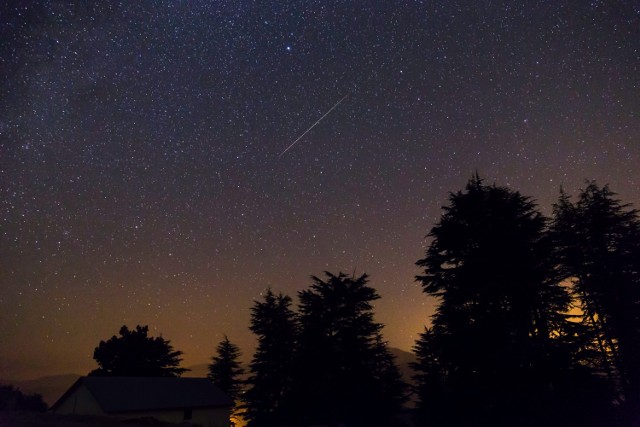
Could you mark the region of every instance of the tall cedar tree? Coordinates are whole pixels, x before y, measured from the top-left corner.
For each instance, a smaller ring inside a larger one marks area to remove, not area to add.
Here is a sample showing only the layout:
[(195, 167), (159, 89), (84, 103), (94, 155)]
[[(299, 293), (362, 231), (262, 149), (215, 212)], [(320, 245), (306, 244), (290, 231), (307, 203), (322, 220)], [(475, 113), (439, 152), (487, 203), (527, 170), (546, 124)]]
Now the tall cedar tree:
[(180, 367), (182, 352), (174, 350), (169, 340), (165, 340), (161, 337), (155, 337), (148, 336), (148, 326), (136, 326), (136, 330), (129, 330), (125, 324), (119, 331), (120, 337), (114, 336), (107, 341), (101, 341), (94, 351), (94, 358), (100, 367), (89, 374), (95, 376), (128, 376), (151, 377), (176, 377), (189, 370)]
[[(416, 263), (424, 269), (424, 274), (417, 277), (425, 292), (439, 300), (430, 328), (424, 332), (414, 348), (418, 360), (415, 365), (419, 407), (433, 422), (470, 424), (497, 423), (518, 423), (524, 418), (547, 424), (562, 422), (560, 413), (569, 419), (575, 415), (569, 408), (576, 409), (577, 403), (568, 404), (574, 393), (570, 384), (589, 383), (591, 377), (582, 373), (574, 358), (572, 343), (557, 333), (573, 328), (564, 313), (569, 309), (570, 297), (557, 280), (551, 267), (549, 239), (544, 238), (546, 221), (531, 200), (507, 188), (484, 185), (477, 175), (468, 182), (465, 192), (452, 193), (440, 221), (432, 229), (429, 235), (431, 242), (425, 257)], [(556, 419), (544, 419), (545, 414), (552, 413)]]
[(302, 424), (328, 424), (345, 423), (356, 426), (377, 425), (384, 422), (399, 409), (403, 398), (403, 384), (393, 358), (381, 336), (382, 324), (373, 321), (373, 302), (381, 297), (368, 284), (367, 274), (353, 279), (341, 273), (336, 276), (326, 271), (326, 281), (312, 276), (313, 282), (309, 289), (299, 292), (299, 308), (301, 329), (296, 379), (298, 422)]
[(296, 314), (291, 310), (291, 297), (281, 294), (276, 295), (269, 288), (261, 301), (256, 301), (251, 310), (251, 319), (250, 330), (257, 336), (258, 342), (257, 348), (250, 365), (250, 376), (248, 380), (249, 387), (244, 396), (247, 411), (246, 415), (251, 426), (269, 427), (287, 424), (290, 420), (291, 411), (287, 405), (291, 400), (293, 366), (295, 355), (297, 332)]
[(242, 382), (241, 377), (244, 373), (244, 369), (242, 369), (239, 359), (241, 355), (239, 347), (229, 341), (228, 337), (225, 335), (223, 340), (219, 343), (216, 349), (217, 354), (212, 359), (212, 363), (208, 365), (209, 374), (206, 376), (231, 398), (235, 401), (239, 396), (242, 390)]
[(630, 205), (623, 205), (608, 187), (599, 188), (595, 182), (591, 182), (581, 191), (575, 205), (563, 191), (559, 201), (554, 207), (553, 231), (561, 271), (573, 282), (573, 289), (580, 302), (585, 321), (593, 330), (601, 360), (605, 362), (607, 372), (621, 392), (623, 400), (629, 408), (640, 408), (640, 308), (640, 222), (638, 211), (631, 209)]

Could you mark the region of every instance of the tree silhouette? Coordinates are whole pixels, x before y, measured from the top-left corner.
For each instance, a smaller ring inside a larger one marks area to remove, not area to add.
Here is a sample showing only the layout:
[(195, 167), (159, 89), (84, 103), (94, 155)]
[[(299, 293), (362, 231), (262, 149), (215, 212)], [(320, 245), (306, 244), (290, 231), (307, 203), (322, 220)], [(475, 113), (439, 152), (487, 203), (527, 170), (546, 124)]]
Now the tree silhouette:
[(586, 188), (580, 192), (576, 203), (572, 203), (569, 197), (562, 191), (559, 201), (554, 207), (554, 220), (552, 228), (560, 272), (573, 282), (573, 289), (580, 302), (586, 324), (592, 329), (599, 354), (599, 361), (622, 394), (621, 398), (630, 409), (640, 407), (640, 302), (640, 221), (637, 211), (621, 203), (607, 186), (601, 188), (594, 182), (589, 182)]
[(247, 382), (250, 386), (243, 396), (247, 406), (246, 416), (252, 426), (263, 426), (267, 427), (282, 425), (289, 421), (291, 412), (288, 405), (291, 399), (293, 365), (295, 356), (297, 333), (296, 315), (291, 309), (291, 297), (281, 294), (276, 295), (269, 288), (261, 301), (256, 301), (251, 310), (251, 319), (250, 330), (258, 337), (258, 345), (250, 366), (250, 376)]
[(45, 412), (48, 408), (47, 404), (45, 403), (40, 394), (25, 394), (21, 391), (12, 385), (7, 384), (5, 385), (0, 385), (0, 411), (22, 411)]
[(403, 388), (397, 368), (381, 335), (382, 324), (373, 321), (373, 302), (381, 297), (368, 284), (367, 274), (353, 279), (341, 273), (336, 275), (326, 272), (326, 281), (314, 276), (311, 288), (299, 292), (300, 303), (299, 307), (301, 328), (296, 377), (296, 396), (301, 398), (295, 404), (302, 424), (347, 423), (351, 425), (378, 425), (398, 410), (403, 398)]
[(125, 324), (119, 331), (120, 337), (114, 336), (107, 341), (101, 341), (94, 351), (94, 358), (100, 367), (88, 375), (99, 376), (129, 376), (152, 377), (176, 377), (189, 370), (178, 366), (180, 366), (182, 352), (174, 350), (169, 341), (159, 337), (148, 337), (148, 326), (136, 326), (136, 330), (129, 330)]
[[(546, 221), (531, 200), (508, 188), (484, 185), (476, 174), (468, 183), (464, 192), (452, 193), (440, 221), (433, 227), (429, 235), (431, 241), (424, 258), (416, 263), (424, 269), (424, 274), (417, 277), (426, 293), (437, 298), (439, 303), (432, 319), (432, 326), (424, 332), (415, 347), (418, 361), (415, 365), (421, 411), (446, 423), (519, 423), (524, 417), (548, 424), (555, 420), (543, 418), (553, 409), (569, 415), (569, 409), (558, 407), (562, 399), (570, 397), (578, 377), (588, 383), (590, 377), (576, 362), (573, 335), (562, 331), (571, 331), (574, 326), (568, 322), (569, 295), (560, 284), (552, 267), (550, 239), (545, 237)], [(455, 410), (462, 405), (464, 411)]]
[(420, 336), (413, 349), (416, 356), (416, 362), (412, 363), (411, 367), (415, 372), (413, 378), (415, 382), (414, 391), (418, 399), (418, 419), (426, 424), (437, 425), (445, 425), (452, 420), (450, 412), (449, 403), (454, 391), (449, 389), (455, 388), (455, 384), (448, 384), (449, 377), (445, 360), (439, 360), (445, 349), (437, 339), (444, 334), (438, 335), (431, 329), (426, 328)]
[(223, 340), (219, 343), (216, 350), (217, 355), (212, 358), (212, 363), (208, 365), (209, 372), (207, 377), (211, 380), (224, 392), (235, 401), (238, 398), (242, 388), (242, 381), (240, 377), (244, 374), (244, 369), (242, 369), (239, 360), (241, 354), (238, 346), (230, 342), (226, 334)]

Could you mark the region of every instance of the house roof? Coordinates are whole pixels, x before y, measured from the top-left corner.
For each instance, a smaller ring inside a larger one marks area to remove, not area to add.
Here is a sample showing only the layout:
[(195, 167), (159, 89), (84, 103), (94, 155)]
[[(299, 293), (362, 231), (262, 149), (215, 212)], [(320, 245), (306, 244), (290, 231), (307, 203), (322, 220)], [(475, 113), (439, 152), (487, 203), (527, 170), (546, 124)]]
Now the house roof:
[(109, 413), (149, 410), (171, 409), (205, 407), (229, 407), (233, 405), (233, 401), (207, 378), (175, 378), (153, 377), (88, 377), (80, 377), (50, 409), (54, 410), (81, 385), (85, 386), (93, 396), (104, 412)]

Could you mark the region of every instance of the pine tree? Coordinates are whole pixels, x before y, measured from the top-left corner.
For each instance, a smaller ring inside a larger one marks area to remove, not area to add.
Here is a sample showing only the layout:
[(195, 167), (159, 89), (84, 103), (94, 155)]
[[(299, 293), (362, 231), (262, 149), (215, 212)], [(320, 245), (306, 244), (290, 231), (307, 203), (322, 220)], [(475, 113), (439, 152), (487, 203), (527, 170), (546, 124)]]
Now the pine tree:
[(229, 341), (228, 337), (225, 335), (223, 340), (219, 343), (216, 350), (217, 354), (212, 359), (212, 363), (208, 365), (209, 372), (207, 377), (213, 382), (232, 399), (236, 402), (242, 390), (242, 382), (241, 377), (244, 373), (244, 369), (242, 369), (239, 359), (241, 355), (239, 347)]
[(568, 196), (562, 191), (559, 201), (554, 207), (553, 234), (557, 251), (558, 267), (573, 284), (573, 289), (581, 305), (585, 323), (591, 328), (599, 357), (596, 363), (602, 365), (610, 378), (619, 389), (622, 399), (631, 408), (640, 407), (640, 304), (640, 221), (637, 211), (621, 203), (607, 186), (601, 188), (594, 182), (589, 182), (585, 189), (580, 192), (577, 202), (573, 204)]
[(417, 405), (418, 409), (417, 414), (419, 421), (426, 425), (430, 423), (434, 425), (446, 425), (447, 419), (451, 419), (448, 408), (452, 393), (448, 391), (447, 383), (448, 377), (445, 362), (440, 360), (440, 354), (444, 348), (435, 340), (442, 335), (436, 335), (432, 329), (425, 328), (413, 347), (413, 351), (416, 356), (416, 361), (410, 365), (415, 372), (413, 378), (415, 383), (414, 392), (418, 400)]
[[(562, 389), (576, 366), (570, 339), (557, 333), (571, 329), (566, 313), (571, 299), (557, 279), (550, 259), (551, 245), (545, 234), (546, 221), (531, 200), (508, 188), (484, 185), (477, 175), (467, 183), (465, 191), (451, 194), (443, 215), (430, 233), (431, 242), (424, 258), (416, 263), (425, 270), (418, 278), (425, 292), (439, 301), (431, 326), (421, 337), (415, 348), (418, 359), (416, 366), (421, 410), (443, 415), (443, 421), (459, 417), (458, 422), (496, 422), (507, 419), (513, 422), (524, 416), (534, 417), (547, 413), (560, 396), (549, 391)], [(461, 405), (466, 409), (462, 412), (454, 409)]]
[(296, 380), (299, 397), (304, 389), (304, 397), (294, 405), (300, 409), (302, 423), (348, 423), (352, 425), (375, 425), (385, 421), (398, 410), (403, 399), (403, 388), (397, 368), (381, 336), (382, 325), (373, 320), (373, 301), (380, 298), (376, 291), (368, 285), (368, 276), (348, 277), (341, 273), (336, 275), (326, 272), (326, 281), (312, 276), (313, 282), (309, 289), (299, 292), (300, 303), (299, 307), (301, 328)]
[(244, 395), (247, 408), (247, 416), (251, 426), (268, 427), (282, 425), (289, 421), (291, 414), (289, 403), (292, 399), (293, 365), (295, 358), (297, 332), (296, 315), (291, 309), (291, 298), (282, 294), (275, 295), (269, 288), (264, 296), (263, 301), (256, 301), (252, 309), (250, 330), (258, 337), (258, 345), (250, 366), (249, 388)]

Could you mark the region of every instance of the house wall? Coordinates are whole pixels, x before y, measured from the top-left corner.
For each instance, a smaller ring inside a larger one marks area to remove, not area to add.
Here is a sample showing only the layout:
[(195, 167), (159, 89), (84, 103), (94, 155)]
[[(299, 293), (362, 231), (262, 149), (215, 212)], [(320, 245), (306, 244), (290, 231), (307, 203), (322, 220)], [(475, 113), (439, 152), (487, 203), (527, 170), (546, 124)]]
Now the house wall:
[(72, 393), (56, 408), (55, 413), (62, 414), (72, 414), (95, 415), (99, 415), (103, 414), (102, 410), (93, 396), (90, 392), (84, 385), (81, 385)]
[(230, 411), (226, 408), (194, 408), (192, 411), (192, 417), (189, 421), (184, 419), (184, 410), (147, 411), (135, 412), (128, 412), (125, 414), (113, 414), (111, 415), (124, 419), (132, 419), (152, 417), (160, 421), (175, 423), (179, 423), (186, 422), (199, 425), (203, 427), (230, 427)]
[(181, 423), (184, 421), (204, 427), (230, 427), (230, 408), (193, 408), (190, 421), (183, 418), (185, 414), (183, 409), (177, 410), (164, 410), (116, 413), (104, 413), (99, 405), (89, 390), (83, 385), (81, 385), (72, 393), (56, 408), (55, 413), (62, 414), (97, 415), (102, 415), (122, 419), (129, 419), (151, 417), (161, 421), (176, 423)]

